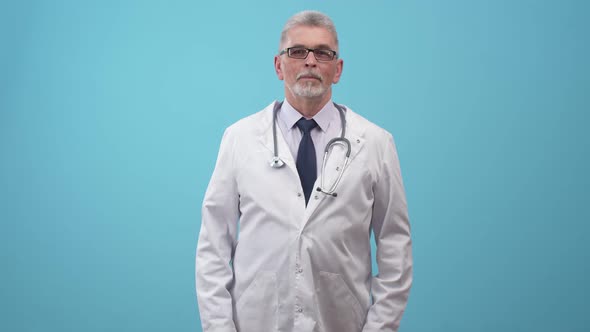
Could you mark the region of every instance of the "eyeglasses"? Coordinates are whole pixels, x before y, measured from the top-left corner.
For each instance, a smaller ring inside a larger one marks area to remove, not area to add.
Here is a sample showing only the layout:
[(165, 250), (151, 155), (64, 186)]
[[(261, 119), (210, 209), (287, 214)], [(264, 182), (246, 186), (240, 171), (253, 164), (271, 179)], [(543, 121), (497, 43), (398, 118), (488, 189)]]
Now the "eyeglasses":
[(306, 59), (309, 53), (309, 52), (313, 52), (315, 59), (319, 61), (331, 61), (337, 57), (337, 52), (332, 50), (326, 49), (314, 49), (302, 47), (291, 47), (280, 51), (279, 55), (287, 54), (289, 58), (300, 59)]

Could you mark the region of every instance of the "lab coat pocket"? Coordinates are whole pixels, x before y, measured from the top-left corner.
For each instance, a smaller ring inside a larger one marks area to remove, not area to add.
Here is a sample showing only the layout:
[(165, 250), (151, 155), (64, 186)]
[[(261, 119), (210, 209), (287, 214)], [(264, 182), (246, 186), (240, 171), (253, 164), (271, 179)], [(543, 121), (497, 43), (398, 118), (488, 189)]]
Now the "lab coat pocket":
[(321, 319), (323, 327), (326, 332), (357, 332), (361, 331), (364, 318), (362, 307), (345, 282), (339, 274), (322, 271), (319, 271), (319, 277), (318, 302)]
[(243, 332), (277, 331), (277, 325), (278, 295), (276, 275), (272, 272), (262, 271), (255, 278), (236, 302), (235, 321), (238, 331)]

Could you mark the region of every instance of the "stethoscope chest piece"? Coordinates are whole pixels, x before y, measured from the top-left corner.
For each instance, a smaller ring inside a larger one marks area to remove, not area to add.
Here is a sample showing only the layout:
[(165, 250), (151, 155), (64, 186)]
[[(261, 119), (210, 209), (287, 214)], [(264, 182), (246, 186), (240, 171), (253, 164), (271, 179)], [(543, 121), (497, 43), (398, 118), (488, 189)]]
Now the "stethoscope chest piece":
[(270, 162), (270, 166), (273, 168), (280, 168), (284, 166), (284, 162), (278, 157), (276, 156), (272, 158)]

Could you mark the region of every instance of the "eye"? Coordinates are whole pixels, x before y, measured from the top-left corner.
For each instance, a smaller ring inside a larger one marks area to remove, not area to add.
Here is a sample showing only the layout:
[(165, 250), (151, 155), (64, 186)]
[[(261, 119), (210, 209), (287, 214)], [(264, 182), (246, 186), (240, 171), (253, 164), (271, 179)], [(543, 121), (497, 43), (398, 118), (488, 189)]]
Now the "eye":
[(289, 54), (291, 57), (302, 58), (306, 57), (307, 53), (308, 53), (307, 49), (303, 48), (290, 48), (289, 50)]
[(334, 56), (334, 55), (333, 51), (326, 49), (317, 49), (319, 50), (315, 50), (314, 53), (318, 59), (325, 60), (332, 60)]

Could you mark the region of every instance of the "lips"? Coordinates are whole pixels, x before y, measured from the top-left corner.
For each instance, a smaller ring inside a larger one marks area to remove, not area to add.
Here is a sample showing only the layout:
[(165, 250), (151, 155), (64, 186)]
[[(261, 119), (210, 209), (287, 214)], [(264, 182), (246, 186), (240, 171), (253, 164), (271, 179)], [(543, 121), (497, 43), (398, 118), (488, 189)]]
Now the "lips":
[(304, 79), (315, 79), (320, 81), (321, 83), (322, 79), (321, 76), (317, 74), (313, 73), (306, 72), (308, 73), (301, 73), (297, 76), (297, 80)]

